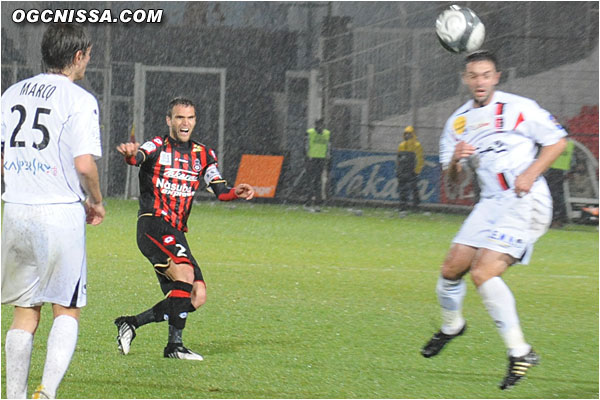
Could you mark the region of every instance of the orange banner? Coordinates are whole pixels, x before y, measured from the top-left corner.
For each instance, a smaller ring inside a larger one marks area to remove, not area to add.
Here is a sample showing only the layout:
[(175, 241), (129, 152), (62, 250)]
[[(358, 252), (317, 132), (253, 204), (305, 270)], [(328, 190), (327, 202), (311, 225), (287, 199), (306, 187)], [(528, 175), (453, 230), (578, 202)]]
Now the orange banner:
[(250, 184), (254, 187), (257, 197), (274, 198), (284, 158), (283, 156), (253, 155), (247, 154), (243, 154), (240, 163), (235, 184), (244, 183)]

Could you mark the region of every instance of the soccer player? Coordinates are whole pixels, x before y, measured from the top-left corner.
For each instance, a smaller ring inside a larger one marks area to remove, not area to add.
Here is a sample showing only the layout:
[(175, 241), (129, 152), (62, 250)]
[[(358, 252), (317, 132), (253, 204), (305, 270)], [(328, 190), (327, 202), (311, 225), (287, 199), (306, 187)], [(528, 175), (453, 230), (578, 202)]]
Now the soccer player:
[(566, 132), (551, 115), (532, 100), (496, 90), (500, 75), (495, 56), (487, 51), (478, 51), (467, 56), (463, 79), (473, 98), (453, 113), (446, 123), (440, 142), (440, 160), (450, 179), (455, 182), (460, 180), (467, 163), (475, 169), (481, 190), (481, 198), (458, 232), (442, 266), (436, 289), (442, 313), (442, 327), (421, 350), (423, 357), (432, 357), (438, 354), (448, 342), (466, 332), (466, 323), (462, 315), (462, 304), (467, 289), (463, 277), (468, 271), (508, 350), (508, 372), (500, 385), (500, 389), (509, 389), (525, 376), (529, 368), (539, 363), (539, 357), (525, 340), (520, 324), (513, 295), (501, 277), (508, 267), (517, 263), (525, 264), (529, 262), (535, 241), (547, 231), (552, 217), (552, 202), (548, 187), (542, 174), (562, 152), (566, 145)]
[(28, 377), (34, 336), (40, 321), (41, 308), (44, 303), (52, 303), (54, 319), (47, 341), (47, 354), (41, 383), (32, 398), (55, 398), (58, 387), (69, 365), (77, 343), (80, 308), (86, 305), (86, 274), (85, 223), (100, 225), (105, 215), (95, 159), (101, 155), (98, 103), (94, 96), (74, 83), (84, 77), (92, 46), (89, 38), (81, 26), (73, 24), (53, 24), (45, 32), (42, 39), (41, 52), (45, 72), (17, 83), (6, 90), (1, 99), (1, 135), (5, 191), (2, 197), (5, 203), (2, 233), (2, 303), (15, 305), (12, 324), (6, 335), (6, 394), (8, 398), (26, 398)]
[(195, 105), (190, 99), (175, 98), (168, 105), (166, 120), (169, 130), (169, 135), (155, 137), (141, 145), (137, 143), (122, 143), (116, 149), (124, 156), (127, 163), (139, 167), (140, 196), (137, 229), (137, 243), (140, 250), (153, 266), (163, 292), (166, 297), (151, 308), (135, 316), (123, 316), (116, 319), (118, 348), (122, 354), (128, 354), (137, 328), (151, 322), (161, 322), (168, 319), (169, 331), (167, 345), (164, 349), (164, 357), (201, 361), (203, 357), (183, 346), (182, 335), (188, 313), (196, 310), (206, 302), (206, 289), (201, 271), (186, 240), (187, 222), (191, 210), (194, 194), (198, 190), (201, 178), (220, 201), (229, 201), (239, 198), (249, 200), (254, 197), (254, 190), (250, 185), (242, 183), (233, 188), (228, 186), (217, 167), (217, 157), (213, 150), (191, 139), (196, 120)]

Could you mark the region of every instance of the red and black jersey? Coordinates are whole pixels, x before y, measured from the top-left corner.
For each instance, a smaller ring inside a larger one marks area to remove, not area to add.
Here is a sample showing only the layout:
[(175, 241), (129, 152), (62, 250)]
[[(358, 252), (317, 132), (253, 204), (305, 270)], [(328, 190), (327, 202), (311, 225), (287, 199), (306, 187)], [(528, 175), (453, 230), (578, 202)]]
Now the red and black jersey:
[(204, 178), (206, 184), (211, 187), (220, 200), (231, 200), (237, 197), (222, 178), (217, 168), (217, 158), (214, 150), (194, 141), (180, 142), (167, 135), (163, 137), (155, 137), (141, 145), (135, 157), (126, 158), (127, 163), (140, 167), (139, 177), (140, 195), (139, 201), (140, 207), (138, 215), (149, 214), (163, 219), (179, 230), (186, 232), (188, 228), (186, 224), (190, 213), (194, 196), (200, 185), (200, 179)]

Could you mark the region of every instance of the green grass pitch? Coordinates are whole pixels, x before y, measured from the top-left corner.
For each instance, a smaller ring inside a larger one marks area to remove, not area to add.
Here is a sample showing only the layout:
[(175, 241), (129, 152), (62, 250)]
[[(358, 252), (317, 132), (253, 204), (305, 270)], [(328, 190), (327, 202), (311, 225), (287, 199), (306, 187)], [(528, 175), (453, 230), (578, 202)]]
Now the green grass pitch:
[[(543, 361), (517, 386), (506, 393), (496, 387), (506, 372), (505, 347), (470, 280), (464, 310), (470, 329), (434, 359), (423, 359), (418, 350), (440, 326), (439, 310), (434, 289), (443, 257), (464, 216), (433, 213), (398, 218), (392, 210), (366, 209), (361, 217), (343, 208), (327, 208), (320, 213), (307, 213), (300, 207), (245, 203), (202, 203), (195, 205), (189, 223), (188, 239), (208, 284), (208, 303), (190, 316), (184, 334), (184, 344), (206, 357), (203, 363), (162, 358), (168, 330), (166, 323), (148, 325), (140, 328), (129, 355), (121, 356), (116, 349), (114, 317), (141, 312), (162, 299), (152, 268), (136, 247), (135, 234), (137, 202), (109, 199), (106, 220), (101, 226), (88, 228), (88, 306), (83, 309), (77, 350), (57, 395), (63, 398), (599, 398), (598, 233), (594, 226), (550, 231), (538, 241), (531, 265), (513, 267), (503, 276), (515, 295), (523, 330)], [(51, 323), (51, 310), (46, 306), (35, 342), (30, 378), (29, 396), (41, 379), (47, 334)], [(2, 306), (2, 348), (12, 316), (12, 307)]]

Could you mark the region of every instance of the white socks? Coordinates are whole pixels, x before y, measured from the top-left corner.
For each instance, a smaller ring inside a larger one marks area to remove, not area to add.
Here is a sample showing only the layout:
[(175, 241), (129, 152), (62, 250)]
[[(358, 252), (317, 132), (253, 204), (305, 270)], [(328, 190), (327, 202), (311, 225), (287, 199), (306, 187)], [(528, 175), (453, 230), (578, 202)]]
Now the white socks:
[(518, 357), (524, 356), (531, 350), (531, 346), (526, 343), (520, 325), (516, 308), (516, 303), (513, 294), (503, 280), (499, 277), (494, 277), (483, 283), (478, 289), (479, 293), (488, 312), (495, 322), (499, 332), (509, 350), (509, 356)]
[(5, 344), (6, 364), (6, 394), (8, 399), (23, 399), (27, 398), (27, 386), (31, 357), (33, 346), (33, 335), (29, 332), (19, 329), (12, 329), (7, 332)]
[(442, 324), (441, 331), (446, 334), (453, 335), (457, 333), (463, 328), (465, 321), (462, 315), (462, 306), (463, 300), (466, 294), (466, 284), (463, 279), (455, 280), (449, 280), (444, 278), (440, 275), (436, 288), (438, 299), (442, 309)]
[(44, 391), (48, 393), (51, 397), (55, 397), (57, 389), (67, 370), (76, 346), (78, 334), (78, 322), (75, 318), (65, 315), (59, 315), (54, 321), (47, 342), (47, 353), (42, 380), (42, 384), (44, 387)]

